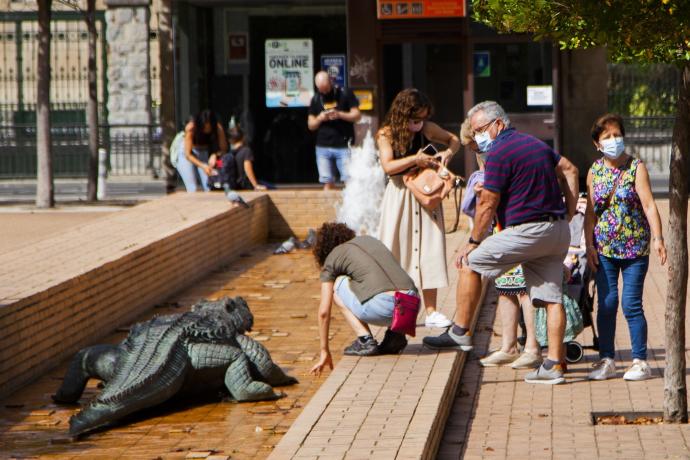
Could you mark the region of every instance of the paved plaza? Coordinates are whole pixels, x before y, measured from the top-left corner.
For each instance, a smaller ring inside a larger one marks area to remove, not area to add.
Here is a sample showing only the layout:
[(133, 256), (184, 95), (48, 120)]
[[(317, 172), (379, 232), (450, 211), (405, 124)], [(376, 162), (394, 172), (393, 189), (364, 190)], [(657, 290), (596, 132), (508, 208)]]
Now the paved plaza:
[[(555, 386), (524, 384), (523, 379), (526, 371), (516, 371), (510, 368), (482, 368), (477, 360), (489, 350), (500, 347), (500, 320), (494, 321), (496, 301), (489, 296), (478, 323), (475, 337), (478, 344), (464, 369), (459, 389), (445, 431), (438, 458), (446, 459), (507, 458), (533, 458), (572, 459), (611, 458), (690, 459), (690, 425), (592, 425), (592, 412), (659, 412), (663, 410), (664, 322), (667, 276), (665, 267), (661, 267), (655, 255), (651, 255), (649, 272), (645, 281), (644, 306), (648, 323), (648, 361), (653, 370), (653, 379), (641, 382), (626, 382), (621, 377), (631, 364), (630, 343), (626, 320), (620, 311), (617, 318), (616, 349), (617, 379), (590, 383), (586, 377), (599, 354), (589, 348), (581, 362), (569, 365), (567, 384)], [(668, 201), (658, 202), (664, 228), (668, 230)], [(578, 339), (584, 346), (593, 344), (589, 327)]]
[[(649, 325), (649, 359), (655, 378), (644, 382), (624, 382), (621, 375), (631, 362), (626, 320), (619, 313), (617, 339), (619, 379), (590, 383), (585, 376), (598, 355), (589, 348), (582, 362), (570, 365), (565, 386), (525, 385), (524, 372), (505, 368), (480, 368), (477, 359), (500, 343), (500, 322), (495, 317), (495, 296), (489, 290), (475, 329), (476, 349), (461, 360), (464, 365), (455, 396), (443, 401), (439, 398), (453, 377), (448, 359), (453, 353), (428, 354), (413, 344), (430, 331), (421, 327), (409, 350), (402, 357), (341, 358), (341, 351), (353, 336), (336, 310), (331, 330), (336, 371), (316, 379), (307, 373), (319, 355), (316, 319), (319, 290), (318, 273), (308, 250), (280, 256), (271, 255), (275, 244), (262, 244), (207, 276), (203, 281), (173, 296), (137, 320), (145, 320), (156, 314), (180, 313), (201, 297), (245, 296), (255, 316), (254, 338), (263, 342), (278, 364), (301, 381), (298, 385), (278, 389), (287, 395), (276, 402), (238, 404), (213, 394), (199, 401), (183, 401), (133, 417), (127, 423), (74, 442), (66, 436), (67, 420), (78, 407), (53, 405), (49, 397), (59, 385), (67, 362), (0, 402), (0, 458), (184, 459), (188, 458), (233, 459), (282, 458), (277, 447), (292, 429), (306, 429), (308, 434), (341, 440), (335, 450), (303, 444), (299, 458), (407, 458), (427, 437), (441, 437), (437, 459), (477, 458), (690, 458), (690, 427), (674, 425), (592, 425), (592, 412), (662, 411), (664, 352), (663, 327), (667, 272), (652, 255), (645, 291), (645, 308)], [(318, 396), (334, 390), (323, 384), (334, 376), (345, 382), (348, 377), (367, 385), (325, 400)], [(454, 313), (456, 272), (451, 271), (452, 286), (439, 294), (440, 307), (447, 315)], [(463, 231), (449, 236), (448, 263), (467, 236)], [(342, 404), (342, 398), (360, 394), (369, 397), (358, 404)], [(313, 425), (300, 428), (295, 420), (308, 418), (310, 412), (317, 415)], [(96, 380), (89, 383), (82, 404), (98, 391)], [(450, 412), (447, 422), (439, 425), (440, 403)], [(663, 200), (659, 204), (663, 222), (668, 223), (668, 205)], [(577, 339), (584, 345), (592, 345), (591, 335), (588, 329)], [(126, 335), (122, 329), (102, 342), (117, 342)], [(399, 378), (404, 367), (423, 374)], [(393, 385), (397, 385), (398, 396), (386, 404)], [(414, 425), (413, 420), (426, 420), (427, 425)], [(425, 364), (429, 357), (437, 364)], [(400, 435), (409, 441), (401, 444)]]

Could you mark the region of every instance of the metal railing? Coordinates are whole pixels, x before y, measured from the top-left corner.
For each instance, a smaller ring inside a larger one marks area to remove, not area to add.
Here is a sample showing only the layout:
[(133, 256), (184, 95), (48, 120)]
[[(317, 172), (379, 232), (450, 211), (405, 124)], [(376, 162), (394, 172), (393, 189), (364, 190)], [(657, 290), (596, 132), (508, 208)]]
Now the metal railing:
[[(149, 175), (153, 177), (159, 177), (161, 169), (161, 128), (155, 125), (103, 125), (99, 126), (99, 146), (108, 152), (109, 166), (109, 174), (114, 176), (137, 175)], [(36, 128), (34, 124), (18, 124), (10, 126), (0, 126), (0, 178), (36, 178), (37, 161), (36, 156)], [(86, 177), (89, 158), (88, 137), (88, 127), (83, 124), (56, 124), (51, 127), (53, 163), (55, 177)]]
[(669, 170), (672, 141), (673, 127), (675, 119), (673, 116), (659, 116), (655, 117), (625, 117), (624, 120), (626, 131), (626, 145), (631, 153), (644, 161), (651, 173), (667, 173)]

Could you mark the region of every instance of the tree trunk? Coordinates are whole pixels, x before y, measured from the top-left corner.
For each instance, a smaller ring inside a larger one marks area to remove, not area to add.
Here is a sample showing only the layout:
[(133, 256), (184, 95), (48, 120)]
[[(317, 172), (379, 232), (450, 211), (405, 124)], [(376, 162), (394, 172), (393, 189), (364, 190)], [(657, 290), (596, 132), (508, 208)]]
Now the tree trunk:
[(40, 208), (49, 208), (54, 206), (54, 192), (51, 145), (50, 108), (50, 49), (51, 41), (50, 30), (51, 8), (52, 0), (38, 0), (38, 21), (39, 27), (37, 69), (37, 93), (36, 114), (37, 144), (37, 179), (36, 206)]
[(669, 203), (670, 211), (668, 239), (669, 244), (668, 273), (669, 277), (665, 317), (666, 367), (664, 374), (664, 421), (674, 423), (684, 423), (688, 422), (687, 403), (685, 345), (685, 314), (688, 274), (687, 219), (688, 197), (688, 169), (690, 150), (690, 64), (685, 64), (682, 71), (673, 136), (673, 143), (670, 167)]
[(88, 168), (87, 201), (97, 201), (98, 159), (98, 143), (99, 139), (98, 118), (97, 72), (97, 36), (95, 10), (95, 0), (87, 0), (87, 10), (85, 15), (88, 32), (88, 92), (89, 96), (87, 110), (87, 120), (89, 132), (89, 159)]
[(175, 108), (174, 63), (173, 55), (174, 51), (172, 17), (172, 0), (158, 0), (158, 12), (159, 24), (158, 33), (159, 39), (161, 96), (160, 117), (162, 128), (162, 165), (165, 176), (167, 194), (175, 191), (177, 184), (177, 172), (171, 163), (169, 147), (176, 133)]

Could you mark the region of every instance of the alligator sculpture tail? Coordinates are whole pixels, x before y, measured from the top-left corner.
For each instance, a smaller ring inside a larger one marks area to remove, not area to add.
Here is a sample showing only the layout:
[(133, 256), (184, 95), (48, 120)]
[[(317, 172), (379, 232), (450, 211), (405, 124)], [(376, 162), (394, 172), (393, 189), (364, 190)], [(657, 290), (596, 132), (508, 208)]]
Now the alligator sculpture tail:
[(184, 325), (198, 315), (194, 313), (186, 313), (182, 315), (152, 320), (139, 326), (139, 333), (131, 334), (124, 344), (127, 352), (122, 354), (117, 373), (112, 380), (107, 383), (102, 393), (85, 409), (70, 419), (70, 434), (74, 436), (99, 428), (136, 411), (159, 404), (174, 395), (182, 386), (187, 369), (190, 365), (184, 342)]

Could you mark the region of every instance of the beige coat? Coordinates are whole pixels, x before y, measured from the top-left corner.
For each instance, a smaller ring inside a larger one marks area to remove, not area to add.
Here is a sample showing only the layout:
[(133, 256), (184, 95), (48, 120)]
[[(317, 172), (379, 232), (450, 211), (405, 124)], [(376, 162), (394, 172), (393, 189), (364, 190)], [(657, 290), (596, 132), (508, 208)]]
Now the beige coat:
[(445, 230), (443, 214), (441, 207), (433, 212), (429, 212), (419, 204), (410, 190), (403, 184), (402, 177), (398, 175), (390, 178), (382, 200), (381, 215), (378, 232), (378, 237), (395, 256), (404, 270), (410, 275), (419, 289), (430, 289), (447, 287), (448, 279), (446, 263)]

